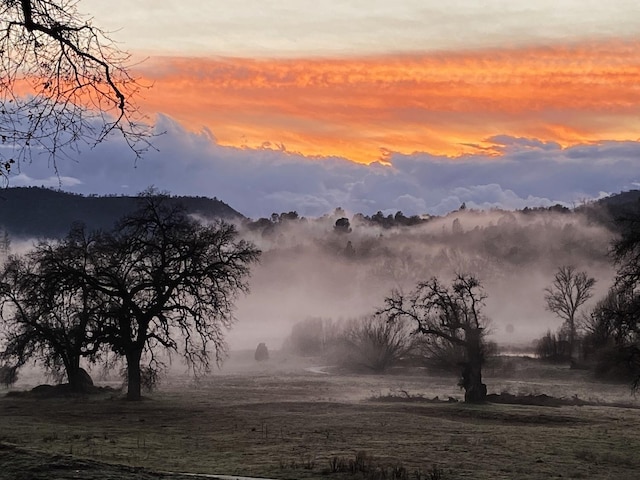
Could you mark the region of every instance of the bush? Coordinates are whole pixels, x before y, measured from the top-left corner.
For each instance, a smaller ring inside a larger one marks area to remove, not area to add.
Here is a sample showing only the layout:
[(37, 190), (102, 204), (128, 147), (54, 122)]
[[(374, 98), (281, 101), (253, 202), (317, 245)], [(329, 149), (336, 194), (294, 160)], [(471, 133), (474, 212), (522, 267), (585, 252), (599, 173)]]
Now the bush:
[(410, 344), (409, 340), (410, 330), (403, 321), (388, 322), (384, 317), (373, 315), (350, 320), (346, 324), (339, 338), (337, 356), (342, 367), (358, 370), (364, 369), (376, 372), (382, 372), (399, 362), (408, 351)]
[(439, 338), (432, 338), (423, 336), (419, 336), (413, 341), (412, 355), (420, 360), (420, 362), (432, 370), (458, 373), (465, 360), (465, 350), (463, 346), (450, 343)]
[(269, 359), (269, 353), (265, 343), (259, 343), (259, 344), (256, 349), (254, 356), (255, 360), (261, 362), (261, 361), (265, 361)]

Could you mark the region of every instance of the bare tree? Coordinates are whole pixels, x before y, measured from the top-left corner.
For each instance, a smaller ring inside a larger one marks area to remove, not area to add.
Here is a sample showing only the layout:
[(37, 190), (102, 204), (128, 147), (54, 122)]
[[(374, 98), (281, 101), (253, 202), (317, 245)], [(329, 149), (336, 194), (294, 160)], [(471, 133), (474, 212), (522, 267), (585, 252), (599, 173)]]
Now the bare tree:
[(7, 180), (9, 171), (13, 164), (32, 159), (34, 152), (43, 153), (56, 165), (56, 158), (83, 143), (94, 145), (102, 141), (112, 132), (119, 132), (137, 158), (149, 147), (150, 128), (144, 121), (133, 101), (142, 86), (129, 74), (129, 55), (118, 48), (104, 31), (93, 25), (92, 20), (78, 13), (76, 0), (0, 0), (0, 174)]
[(70, 388), (74, 391), (83, 391), (88, 385), (86, 373), (81, 368), (80, 363), (83, 358), (93, 362), (99, 357), (101, 342), (100, 330), (104, 321), (103, 314), (106, 310), (102, 298), (76, 277), (67, 275), (70, 265), (78, 269), (86, 268), (86, 257), (92, 241), (80, 225), (74, 227), (66, 238), (59, 242), (42, 241), (30, 252), (22, 256), (11, 256), (2, 269), (0, 288), (0, 317), (4, 322), (3, 342), (4, 348), (0, 353), (0, 359), (17, 369), (29, 361), (38, 361), (56, 375), (66, 374)]
[(453, 345), (458, 345), (464, 349), (464, 357), (460, 385), (465, 391), (465, 402), (482, 402), (486, 397), (486, 385), (482, 383), (482, 368), (484, 361), (484, 338), (488, 321), (482, 313), (482, 309), (486, 296), (478, 279), (473, 276), (458, 274), (449, 288), (435, 277), (427, 282), (419, 283), (414, 291), (406, 295), (394, 290), (389, 298), (385, 298), (385, 306), (377, 312), (386, 316), (390, 322), (408, 319), (416, 325), (415, 332), (435, 341), (443, 341)]
[(105, 340), (113, 351), (127, 360), (128, 398), (134, 400), (141, 399), (141, 363), (145, 354), (154, 362), (156, 350), (161, 349), (181, 353), (194, 368), (208, 368), (212, 349), (217, 362), (221, 362), (226, 350), (224, 333), (232, 324), (234, 303), (239, 293), (248, 291), (246, 278), (249, 274), (249, 266), (258, 259), (260, 252), (251, 243), (238, 239), (235, 226), (222, 222), (209, 226), (200, 224), (188, 216), (182, 207), (169, 205), (164, 196), (150, 190), (143, 197), (140, 209), (122, 219), (113, 232), (102, 234), (97, 240), (89, 255), (90, 269), (70, 265), (68, 275), (77, 277), (91, 289), (108, 299), (106, 315)]
[(588, 299), (592, 297), (592, 290), (596, 281), (594, 278), (587, 276), (586, 272), (577, 272), (574, 266), (561, 266), (555, 274), (552, 286), (545, 289), (545, 300), (547, 304), (547, 309), (555, 314), (565, 322), (568, 331), (569, 353), (570, 358), (574, 355), (577, 330), (576, 315), (579, 309)]
[(640, 211), (636, 205), (622, 211), (615, 220), (620, 231), (620, 235), (613, 244), (613, 253), (617, 268), (617, 273), (614, 288), (624, 295), (612, 311), (616, 324), (620, 326), (626, 338), (621, 343), (625, 352), (626, 362), (633, 377), (632, 390), (637, 393), (640, 389), (640, 251)]
[(615, 284), (616, 289), (625, 293), (627, 297), (624, 302), (624, 311), (626, 315), (636, 320), (633, 326), (634, 330), (638, 331), (638, 320), (640, 316), (640, 210), (636, 208), (624, 212), (615, 220), (621, 233), (618, 239), (613, 244), (613, 254), (617, 269)]
[(598, 301), (588, 316), (584, 315), (582, 324), (591, 347), (598, 349), (609, 345), (622, 346), (634, 341), (636, 334), (637, 318), (633, 311), (628, 310), (634, 299), (634, 292), (623, 285), (618, 286), (614, 285), (603, 298)]

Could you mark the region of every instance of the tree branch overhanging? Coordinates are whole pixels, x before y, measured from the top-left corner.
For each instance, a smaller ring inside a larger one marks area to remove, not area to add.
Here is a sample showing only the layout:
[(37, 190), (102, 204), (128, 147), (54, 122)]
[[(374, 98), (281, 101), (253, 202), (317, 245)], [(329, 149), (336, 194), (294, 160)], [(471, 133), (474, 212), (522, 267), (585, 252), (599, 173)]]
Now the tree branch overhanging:
[(143, 86), (129, 73), (130, 56), (118, 48), (105, 32), (96, 27), (77, 11), (77, 0), (0, 0), (0, 152), (0, 175), (7, 181), (12, 165), (34, 159), (34, 154), (47, 156), (57, 173), (56, 159), (78, 150), (81, 143), (94, 146), (114, 132), (118, 132), (137, 160), (151, 145), (152, 130), (134, 102)]

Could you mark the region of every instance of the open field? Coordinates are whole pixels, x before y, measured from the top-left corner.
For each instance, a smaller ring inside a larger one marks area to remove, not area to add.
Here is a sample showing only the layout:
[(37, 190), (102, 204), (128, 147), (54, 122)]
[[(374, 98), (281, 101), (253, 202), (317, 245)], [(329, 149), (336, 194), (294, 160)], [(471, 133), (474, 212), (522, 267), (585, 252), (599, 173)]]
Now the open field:
[[(258, 365), (248, 356), (234, 356), (223, 370), (201, 380), (173, 377), (140, 403), (127, 402), (114, 392), (83, 398), (47, 398), (2, 396), (0, 404), (0, 478), (165, 478), (153, 472), (178, 472), (237, 475), (289, 479), (349, 478), (534, 479), (547, 478), (638, 479), (640, 472), (640, 403), (624, 385), (591, 383), (584, 372), (561, 367), (540, 367), (536, 362), (519, 359), (485, 374), (490, 393), (544, 394), (629, 404), (629, 408), (602, 406), (574, 406), (552, 407), (489, 404), (474, 406), (457, 403), (415, 401), (416, 396), (462, 397), (454, 377), (431, 377), (419, 372), (398, 372), (392, 375), (368, 375), (322, 374), (304, 370), (314, 362), (299, 363), (283, 357)], [(361, 464), (367, 472), (350, 473)]]

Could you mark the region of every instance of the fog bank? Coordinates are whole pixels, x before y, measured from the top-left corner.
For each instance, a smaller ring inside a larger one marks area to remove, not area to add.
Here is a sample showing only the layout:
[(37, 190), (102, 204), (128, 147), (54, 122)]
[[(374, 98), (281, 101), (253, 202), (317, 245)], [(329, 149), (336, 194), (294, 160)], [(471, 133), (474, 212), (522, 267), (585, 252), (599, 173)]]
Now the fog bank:
[[(361, 217), (340, 212), (317, 219), (279, 218), (243, 229), (243, 234), (264, 250), (261, 263), (253, 268), (250, 295), (239, 300), (237, 314), (238, 322), (228, 336), (231, 349), (255, 348), (259, 341), (278, 349), (294, 323), (309, 317), (330, 318), (336, 320), (369, 314), (382, 305), (385, 297), (394, 288), (410, 290), (419, 282), (435, 276), (447, 282), (457, 273), (471, 273), (481, 280), (488, 295), (485, 312), (491, 320), (491, 338), (500, 343), (527, 343), (560, 326), (561, 321), (545, 309), (544, 288), (550, 286), (557, 268), (563, 265), (572, 265), (598, 279), (592, 304), (606, 292), (614, 276), (614, 268), (607, 253), (614, 234), (601, 224), (594, 223), (581, 213), (560, 213), (546, 210), (533, 212), (477, 211), (462, 210), (409, 227), (383, 228)], [(351, 232), (338, 232), (334, 222), (343, 215), (350, 219)]]

